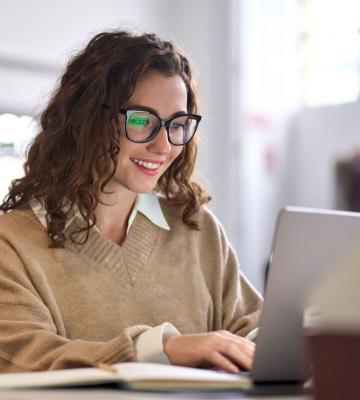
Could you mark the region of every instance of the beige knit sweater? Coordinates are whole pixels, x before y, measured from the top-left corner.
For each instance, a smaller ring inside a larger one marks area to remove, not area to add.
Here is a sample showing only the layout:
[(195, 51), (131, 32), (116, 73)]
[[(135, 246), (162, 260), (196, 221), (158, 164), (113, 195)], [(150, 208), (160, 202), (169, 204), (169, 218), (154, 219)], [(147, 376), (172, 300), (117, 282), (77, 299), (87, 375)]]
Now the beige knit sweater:
[[(92, 366), (100, 362), (112, 363), (124, 361), (137, 360), (132, 339), (143, 331), (166, 321), (171, 323), (183, 334), (225, 329), (240, 335), (245, 335), (257, 325), (261, 303), (260, 297), (239, 272), (237, 261), (220, 225), (211, 213), (203, 206), (198, 215), (201, 231), (188, 230), (174, 210), (161, 200), (162, 210), (172, 230), (166, 231), (153, 224), (143, 214), (138, 214), (123, 244), (119, 246), (107, 239), (97, 229), (92, 229), (88, 240), (84, 245), (76, 246), (68, 239), (63, 249), (49, 248), (45, 230), (31, 209), (19, 210), (0, 216), (0, 371), (27, 371)], [(81, 221), (77, 218), (65, 229), (67, 237)]]

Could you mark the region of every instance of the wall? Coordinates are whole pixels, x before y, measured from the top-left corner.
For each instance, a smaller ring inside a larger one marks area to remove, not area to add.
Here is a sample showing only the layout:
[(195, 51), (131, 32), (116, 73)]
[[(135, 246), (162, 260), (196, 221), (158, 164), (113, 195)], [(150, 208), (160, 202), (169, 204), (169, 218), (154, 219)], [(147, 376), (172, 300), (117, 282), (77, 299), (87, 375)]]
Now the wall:
[(356, 149), (360, 149), (360, 102), (356, 103), (302, 110), (294, 122), (294, 126), (289, 139), (289, 168), (286, 180), (286, 201), (292, 205), (331, 209), (335, 209), (335, 199), (336, 195), (334, 169), (334, 164), (338, 158), (350, 155)]
[(249, 268), (249, 276), (258, 288), (262, 288), (264, 269), (269, 258), (273, 233), (278, 212), (286, 201), (283, 197), (283, 182), (287, 167), (287, 151), (286, 146), (290, 123), (299, 106), (298, 92), (299, 58), (299, 1), (279, 0), (275, 2), (265, 2), (261, 0), (243, 0), (240, 36), (242, 45), (240, 50), (241, 58), (241, 77), (239, 89), (241, 98), (241, 107), (238, 114), (241, 127), (239, 162), (240, 175), (238, 215), (238, 223), (239, 251), (243, 264)]
[(89, 2), (85, 0), (53, 2), (42, 0), (22, 1), (2, 0), (0, 14), (0, 88), (0, 111), (11, 111), (19, 113), (36, 114), (44, 103), (68, 57), (85, 43), (89, 38), (102, 29), (107, 29), (122, 25), (128, 26), (141, 25), (146, 15), (146, 10), (143, 6), (144, 1), (119, 0), (108, 0)]

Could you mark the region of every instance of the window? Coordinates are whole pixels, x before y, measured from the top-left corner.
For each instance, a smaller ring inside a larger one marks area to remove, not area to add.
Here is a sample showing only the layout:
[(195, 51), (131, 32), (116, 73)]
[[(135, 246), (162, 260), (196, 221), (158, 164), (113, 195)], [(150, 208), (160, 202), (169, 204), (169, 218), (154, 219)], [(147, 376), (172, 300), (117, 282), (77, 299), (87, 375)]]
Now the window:
[(304, 104), (308, 106), (317, 106), (353, 102), (359, 99), (360, 79), (360, 0), (302, 0), (301, 5), (302, 19), (301, 62), (302, 66), (301, 91)]
[(23, 174), (23, 165), (26, 148), (31, 141), (35, 134), (36, 126), (34, 119), (29, 116), (15, 116), (17, 115), (7, 113), (0, 115), (0, 189), (0, 202), (7, 193), (7, 191), (12, 179), (21, 177)]

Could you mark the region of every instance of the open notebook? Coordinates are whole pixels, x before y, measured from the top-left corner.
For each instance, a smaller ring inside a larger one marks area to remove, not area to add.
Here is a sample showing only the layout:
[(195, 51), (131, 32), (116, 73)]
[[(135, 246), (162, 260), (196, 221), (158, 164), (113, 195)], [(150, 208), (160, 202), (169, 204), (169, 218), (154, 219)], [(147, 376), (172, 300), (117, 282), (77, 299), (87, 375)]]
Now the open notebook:
[(0, 374), (0, 389), (25, 388), (42, 388), (92, 386), (111, 384), (118, 384), (119, 388), (128, 389), (156, 391), (167, 390), (198, 390), (210, 389), (215, 390), (248, 389), (251, 387), (251, 380), (246, 376), (230, 374), (213, 370), (208, 370), (150, 363), (129, 362), (127, 363), (121, 363), (110, 366), (100, 364), (98, 368), (83, 368), (38, 372), (16, 373), (8, 373)]

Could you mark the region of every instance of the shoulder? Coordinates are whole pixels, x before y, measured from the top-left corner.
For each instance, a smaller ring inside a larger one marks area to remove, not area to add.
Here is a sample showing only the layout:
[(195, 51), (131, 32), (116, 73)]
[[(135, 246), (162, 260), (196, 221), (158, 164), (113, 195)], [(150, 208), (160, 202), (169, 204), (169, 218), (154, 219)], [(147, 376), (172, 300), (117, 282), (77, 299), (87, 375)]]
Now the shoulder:
[(19, 242), (21, 240), (35, 240), (39, 236), (46, 236), (45, 230), (36, 216), (33, 212), (30, 207), (23, 207), (25, 208), (16, 209), (6, 213), (0, 215), (0, 237), (5, 238), (9, 241), (15, 241)]
[(30, 208), (31, 207), (26, 207), (22, 208), (16, 209), (4, 213), (0, 214), (0, 229), (5, 228), (11, 228), (19, 225), (23, 226), (30, 222), (32, 218), (32, 214), (33, 214)]
[(192, 230), (183, 222), (182, 217), (183, 207), (177, 207), (173, 205), (163, 197), (159, 197), (159, 201), (163, 212), (166, 219), (171, 229), (184, 229), (192, 231), (198, 235), (203, 236), (215, 236), (222, 239), (226, 240), (226, 234), (222, 225), (220, 221), (209, 207), (203, 204), (198, 211), (192, 218), (197, 221), (199, 226), (199, 231)]

